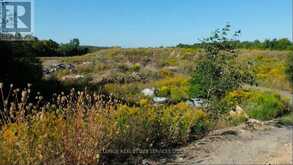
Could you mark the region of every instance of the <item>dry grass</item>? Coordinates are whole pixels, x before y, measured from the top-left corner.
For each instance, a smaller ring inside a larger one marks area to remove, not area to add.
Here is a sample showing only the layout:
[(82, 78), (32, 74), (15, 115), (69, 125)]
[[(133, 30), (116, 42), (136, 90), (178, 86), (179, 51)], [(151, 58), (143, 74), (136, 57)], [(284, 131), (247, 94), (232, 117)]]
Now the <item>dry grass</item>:
[[(38, 95), (33, 100), (30, 95), (31, 91), (30, 85), (25, 89), (14, 89), (11, 87), (9, 94), (5, 96), (1, 86), (2, 100), (0, 134), (0, 165), (13, 164), (19, 165), (28, 164), (75, 164), (86, 165), (107, 162), (109, 155), (108, 151), (118, 151), (114, 156), (114, 160), (119, 161), (121, 154), (118, 152), (125, 149), (132, 151), (136, 149), (164, 148), (179, 144), (185, 143), (193, 136), (203, 134), (208, 128), (208, 119), (206, 114), (201, 110), (192, 108), (184, 104), (179, 104), (175, 106), (168, 106), (154, 107), (147, 104), (141, 107), (130, 107), (122, 104), (117, 100), (109, 98), (105, 101), (105, 97), (86, 91), (78, 91), (72, 90), (67, 96), (63, 93), (54, 96), (49, 102), (44, 100), (42, 96)], [(112, 159), (114, 154), (110, 154)]]

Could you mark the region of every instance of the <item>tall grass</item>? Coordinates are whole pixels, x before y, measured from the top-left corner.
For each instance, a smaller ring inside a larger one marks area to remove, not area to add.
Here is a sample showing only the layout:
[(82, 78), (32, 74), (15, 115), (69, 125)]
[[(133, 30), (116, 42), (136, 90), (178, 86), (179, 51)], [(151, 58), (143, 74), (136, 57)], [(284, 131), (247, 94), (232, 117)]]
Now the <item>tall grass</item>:
[[(0, 150), (0, 165), (45, 164), (77, 164), (81, 165), (111, 163), (118, 161), (125, 161), (125, 159), (121, 159), (132, 155), (132, 153), (124, 154), (118, 152), (125, 149), (132, 151), (138, 149), (169, 148), (175, 145), (186, 143), (190, 138), (203, 134), (208, 128), (208, 119), (206, 114), (201, 110), (192, 108), (184, 104), (179, 104), (175, 106), (167, 106), (155, 107), (148, 105), (141, 107), (130, 107), (122, 104), (117, 100), (86, 91), (75, 91), (74, 89), (68, 94), (61, 93), (55, 95), (51, 100), (47, 101), (40, 95), (33, 97), (31, 95), (31, 85), (24, 89), (15, 89), (11, 86), (9, 93), (4, 95), (1, 84), (1, 97), (2, 101), (1, 105)], [(108, 151), (119, 151), (114, 154)]]

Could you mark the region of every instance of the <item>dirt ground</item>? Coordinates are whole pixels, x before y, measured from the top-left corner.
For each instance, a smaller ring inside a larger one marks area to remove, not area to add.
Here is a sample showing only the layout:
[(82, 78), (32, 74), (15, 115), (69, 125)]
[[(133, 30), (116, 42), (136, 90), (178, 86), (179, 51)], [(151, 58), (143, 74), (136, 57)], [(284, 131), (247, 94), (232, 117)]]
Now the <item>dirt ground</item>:
[(160, 160), (152, 164), (182, 164), (186, 165), (205, 164), (230, 165), (256, 164), (262, 165), (267, 164), (283, 164), (281, 165), (293, 164), (293, 144), (292, 146), (293, 138), (293, 127), (277, 126), (271, 124), (267, 124), (257, 130), (248, 130), (244, 125), (237, 127), (224, 130), (220, 130), (213, 132), (205, 138), (190, 144), (186, 147), (180, 148), (181, 153), (165, 159)]

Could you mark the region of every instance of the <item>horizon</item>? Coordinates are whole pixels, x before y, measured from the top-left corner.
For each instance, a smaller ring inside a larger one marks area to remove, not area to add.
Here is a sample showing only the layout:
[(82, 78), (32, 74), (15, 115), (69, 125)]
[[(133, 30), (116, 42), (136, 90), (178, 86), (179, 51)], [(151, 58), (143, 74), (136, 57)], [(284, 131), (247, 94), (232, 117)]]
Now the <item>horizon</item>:
[(186, 0), (179, 2), (175, 0), (171, 0), (166, 3), (162, 0), (158, 1), (153, 0), (136, 2), (132, 0), (117, 1), (113, 0), (88, 1), (84, 2), (78, 0), (70, 2), (53, 0), (49, 1), (40, 0), (35, 2), (35, 31), (34, 35), (41, 39), (52, 39), (60, 43), (64, 43), (74, 38), (79, 38), (82, 45), (101, 46), (119, 46), (125, 48), (148, 47), (173, 47), (180, 43), (185, 44), (191, 44), (196, 43), (201, 39), (206, 37), (217, 28), (221, 28), (228, 23), (231, 25), (233, 30), (242, 30), (240, 41), (251, 41), (258, 40), (287, 38), (292, 41), (292, 4), (291, 0), (284, 0), (280, 1), (276, 0), (240, 0), (236, 1), (224, 0), (218, 1), (212, 0), (200, 1)]

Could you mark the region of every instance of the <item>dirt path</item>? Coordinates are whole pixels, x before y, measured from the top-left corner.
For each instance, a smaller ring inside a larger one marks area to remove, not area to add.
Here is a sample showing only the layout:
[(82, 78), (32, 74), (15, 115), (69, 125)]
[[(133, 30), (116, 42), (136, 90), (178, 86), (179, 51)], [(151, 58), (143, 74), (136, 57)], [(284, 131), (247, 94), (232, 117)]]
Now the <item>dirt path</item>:
[(212, 133), (205, 138), (188, 145), (180, 149), (181, 153), (169, 158), (162, 163), (161, 159), (159, 163), (154, 164), (184, 164), (188, 165), (203, 164), (213, 164), (222, 165), (237, 164), (241, 165), (246, 164), (293, 164), (293, 148), (292, 143), (293, 139), (293, 127), (278, 127), (270, 125), (263, 126), (260, 130), (253, 131), (245, 129), (245, 126), (241, 126), (224, 130), (219, 130)]

